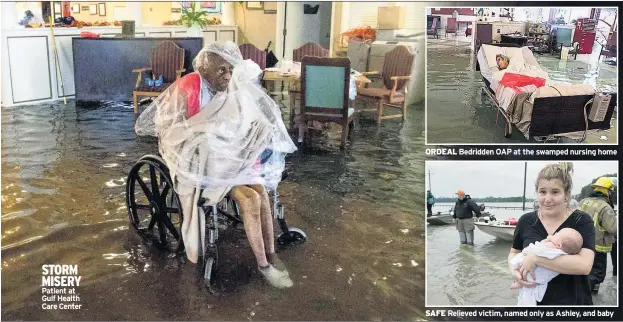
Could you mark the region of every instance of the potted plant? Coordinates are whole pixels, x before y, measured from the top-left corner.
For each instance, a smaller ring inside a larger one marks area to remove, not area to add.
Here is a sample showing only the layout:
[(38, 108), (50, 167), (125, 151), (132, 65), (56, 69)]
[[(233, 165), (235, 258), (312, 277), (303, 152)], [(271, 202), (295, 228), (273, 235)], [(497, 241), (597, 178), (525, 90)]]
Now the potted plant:
[(187, 27), (187, 32), (188, 36), (193, 37), (202, 37), (203, 28), (211, 24), (207, 17), (209, 12), (197, 10), (196, 6), (196, 2), (191, 2), (190, 8), (186, 8), (182, 3), (182, 14), (180, 20), (181, 24)]

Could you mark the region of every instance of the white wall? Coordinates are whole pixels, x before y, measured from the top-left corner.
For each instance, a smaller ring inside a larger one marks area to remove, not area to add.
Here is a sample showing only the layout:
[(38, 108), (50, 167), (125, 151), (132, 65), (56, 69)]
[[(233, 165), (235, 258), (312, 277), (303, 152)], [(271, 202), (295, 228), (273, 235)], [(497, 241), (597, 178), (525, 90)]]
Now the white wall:
[[(329, 50), (330, 45), (330, 41), (325, 34), (330, 33), (332, 4), (331, 2), (287, 2), (287, 8), (286, 25), (287, 30), (286, 41), (286, 50), (285, 57), (288, 61), (292, 59), (292, 51), (309, 42), (313, 42), (318, 43)], [(320, 5), (319, 9), (317, 14), (304, 14), (304, 4), (308, 4), (313, 6)], [(277, 28), (281, 34), (283, 23), (282, 19), (280, 23), (278, 16)], [(281, 48), (278, 55), (281, 55)], [(277, 39), (277, 41), (283, 41), (281, 37), (281, 40)]]
[(416, 38), (415, 61), (413, 65), (412, 79), (409, 85), (409, 93), (407, 97), (407, 104), (423, 102), (425, 98), (425, 51), (426, 7), (435, 7), (435, 3), (417, 2), (350, 2), (348, 6), (342, 6), (342, 14), (343, 20), (341, 26), (343, 32), (351, 28), (366, 26), (377, 27), (377, 23), (378, 7), (383, 7), (396, 5), (404, 7), (405, 13), (405, 26), (409, 33), (414, 33), (420, 35)]

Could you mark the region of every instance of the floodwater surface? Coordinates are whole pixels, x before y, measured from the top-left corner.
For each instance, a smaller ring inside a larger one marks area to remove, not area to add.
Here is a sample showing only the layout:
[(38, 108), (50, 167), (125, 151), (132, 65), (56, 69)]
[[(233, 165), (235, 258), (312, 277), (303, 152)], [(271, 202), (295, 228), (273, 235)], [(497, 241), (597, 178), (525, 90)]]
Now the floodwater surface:
[[(137, 137), (134, 132), (134, 116), (130, 105), (110, 103), (92, 107), (77, 107), (72, 100), (66, 106), (61, 103), (2, 108), (2, 320), (416, 320), (424, 316), (424, 224), (423, 207), (424, 153), (415, 147), (423, 146), (423, 108), (412, 108), (406, 121), (387, 120), (378, 128), (371, 118), (364, 118), (354, 135), (352, 145), (344, 151), (339, 151), (339, 132), (315, 137), (309, 146), (287, 158), (289, 178), (278, 186), (288, 225), (304, 230), (309, 237), (306, 243), (281, 250), (280, 255), (296, 285), (288, 290), (273, 289), (261, 278), (243, 231), (229, 227), (219, 240), (220, 256), (217, 278), (220, 294), (212, 295), (204, 287), (198, 266), (179, 258), (174, 258), (138, 237), (129, 224), (125, 200), (125, 179), (134, 162), (143, 155), (157, 153), (157, 140)], [(42, 266), (46, 264), (77, 264), (81, 282), (76, 289), (82, 307), (78, 310), (42, 310)]]

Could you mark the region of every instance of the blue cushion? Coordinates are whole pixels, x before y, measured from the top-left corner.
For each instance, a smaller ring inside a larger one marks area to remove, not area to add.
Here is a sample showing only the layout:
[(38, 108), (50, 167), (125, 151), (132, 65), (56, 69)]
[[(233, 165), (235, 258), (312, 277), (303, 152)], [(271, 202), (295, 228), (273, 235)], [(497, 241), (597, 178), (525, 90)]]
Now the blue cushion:
[(333, 108), (340, 109), (344, 108), (344, 91), (345, 71), (345, 67), (306, 65), (306, 106), (325, 108)]

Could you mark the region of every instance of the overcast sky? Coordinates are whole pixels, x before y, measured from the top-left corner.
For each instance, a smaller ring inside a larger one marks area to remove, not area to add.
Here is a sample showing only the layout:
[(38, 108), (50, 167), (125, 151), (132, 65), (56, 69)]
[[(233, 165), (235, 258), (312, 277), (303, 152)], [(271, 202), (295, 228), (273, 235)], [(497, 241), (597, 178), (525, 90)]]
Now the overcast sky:
[[(428, 169), (430, 174), (433, 195), (437, 197), (453, 197), (459, 189), (474, 197), (511, 197), (523, 195), (524, 173), (525, 162), (505, 161), (470, 161), (466, 162), (456, 161), (426, 161), (427, 190), (429, 188)], [(583, 186), (590, 183), (594, 178), (604, 174), (618, 173), (618, 165), (616, 161), (573, 161), (574, 171), (572, 175), (573, 181), (572, 194), (578, 194)], [(545, 165), (557, 162), (527, 161), (526, 197), (535, 197), (535, 184), (538, 173)]]

